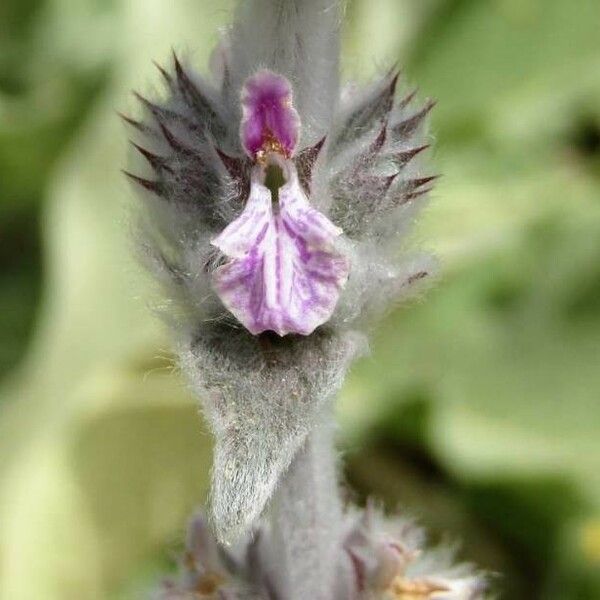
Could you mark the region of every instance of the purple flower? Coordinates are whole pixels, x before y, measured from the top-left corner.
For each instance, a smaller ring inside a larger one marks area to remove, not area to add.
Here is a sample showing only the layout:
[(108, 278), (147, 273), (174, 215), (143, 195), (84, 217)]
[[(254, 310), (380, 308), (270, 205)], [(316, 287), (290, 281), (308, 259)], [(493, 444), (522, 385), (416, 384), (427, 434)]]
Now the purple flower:
[[(300, 123), (298, 115), (292, 104), (292, 93), (290, 83), (282, 76), (264, 70), (246, 80), (242, 93), (243, 118), (241, 124), (241, 143), (254, 163), (250, 179), (250, 192), (242, 214), (211, 242), (232, 260), (217, 269), (213, 276), (214, 286), (224, 304), (253, 335), (270, 329), (281, 335), (292, 333), (308, 335), (329, 319), (336, 305), (340, 291), (348, 278), (349, 260), (335, 248), (335, 238), (342, 234), (342, 229), (336, 226), (319, 211), (311, 207), (301, 185), (292, 157), (298, 140)], [(279, 180), (267, 187), (270, 173)]]

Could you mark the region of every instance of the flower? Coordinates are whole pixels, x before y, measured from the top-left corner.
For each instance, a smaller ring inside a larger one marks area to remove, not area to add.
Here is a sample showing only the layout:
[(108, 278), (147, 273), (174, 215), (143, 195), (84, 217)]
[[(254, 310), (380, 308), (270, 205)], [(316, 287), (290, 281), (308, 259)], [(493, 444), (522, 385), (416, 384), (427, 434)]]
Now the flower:
[(343, 232), (320, 212), (310, 206), (300, 183), (296, 167), (292, 160), (298, 143), (300, 120), (292, 102), (292, 87), (285, 77), (264, 69), (248, 79), (243, 86), (241, 97), (243, 115), (240, 128), (242, 146), (254, 164), (250, 178), (250, 192), (242, 213), (211, 243), (232, 259), (213, 273), (214, 286), (223, 303), (253, 335), (271, 330), (281, 335), (292, 333), (308, 335), (329, 319), (336, 305), (340, 291), (348, 278), (349, 262), (335, 247), (335, 238)]
[(392, 71), (364, 88), (353, 86), (340, 93), (338, 75), (340, 4), (331, 0), (247, 0), (240, 3), (235, 22), (212, 55), (212, 78), (203, 78), (174, 55), (170, 69), (159, 67), (165, 86), (164, 96), (150, 100), (138, 95), (144, 111), (142, 119), (124, 117), (132, 136), (133, 155), (130, 176), (141, 196), (137, 233), (141, 256), (171, 299), (164, 314), (177, 336), (180, 364), (201, 400), (216, 440), (211, 493), (212, 518), (220, 539), (234, 539), (250, 529), (262, 513), (286, 468), (341, 386), (350, 363), (367, 348), (366, 331), (382, 312), (417, 290), (436, 268), (429, 255), (406, 251), (406, 235), (423, 205), (434, 178), (421, 175), (423, 151), (427, 148), (425, 120), (434, 103), (415, 106), (413, 93), (397, 94), (399, 75)]
[(480, 600), (487, 597), (488, 586), (486, 578), (466, 564), (453, 565), (455, 553), (452, 549), (442, 546), (431, 549), (426, 548), (424, 532), (412, 521), (402, 516), (386, 518), (369, 502), (364, 510), (347, 514), (347, 529), (341, 545), (347, 558), (346, 572), (351, 581), (347, 598), (381, 600)]

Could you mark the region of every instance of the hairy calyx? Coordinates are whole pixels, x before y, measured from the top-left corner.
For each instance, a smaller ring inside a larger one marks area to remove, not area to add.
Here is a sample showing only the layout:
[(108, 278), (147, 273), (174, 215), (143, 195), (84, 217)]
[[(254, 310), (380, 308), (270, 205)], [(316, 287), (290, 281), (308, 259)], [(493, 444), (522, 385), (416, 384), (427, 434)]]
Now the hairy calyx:
[(243, 148), (253, 162), (249, 196), (241, 215), (231, 223), (211, 242), (231, 259), (215, 271), (212, 284), (226, 308), (254, 335), (270, 330), (282, 336), (291, 333), (308, 335), (330, 318), (348, 276), (350, 262), (336, 247), (336, 238), (344, 232), (311, 205), (302, 187), (293, 160), (299, 137), (300, 120), (293, 105), (291, 86), (285, 77), (264, 70), (247, 79), (242, 92), (243, 116), (240, 131)]

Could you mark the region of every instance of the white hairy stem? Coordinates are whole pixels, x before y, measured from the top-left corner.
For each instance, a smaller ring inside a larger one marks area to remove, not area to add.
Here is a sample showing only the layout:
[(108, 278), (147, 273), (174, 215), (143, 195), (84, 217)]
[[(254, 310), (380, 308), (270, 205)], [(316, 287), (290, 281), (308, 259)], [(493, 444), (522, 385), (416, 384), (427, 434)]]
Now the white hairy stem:
[(274, 546), (274, 559), (278, 565), (276, 572), (278, 577), (284, 576), (286, 581), (279, 581), (279, 589), (284, 590), (283, 597), (287, 600), (329, 600), (333, 595), (334, 575), (339, 554), (338, 548), (342, 515), (342, 505), (338, 483), (337, 464), (334, 446), (334, 420), (329, 408), (319, 424), (309, 435), (293, 461), (274, 497), (270, 516)]

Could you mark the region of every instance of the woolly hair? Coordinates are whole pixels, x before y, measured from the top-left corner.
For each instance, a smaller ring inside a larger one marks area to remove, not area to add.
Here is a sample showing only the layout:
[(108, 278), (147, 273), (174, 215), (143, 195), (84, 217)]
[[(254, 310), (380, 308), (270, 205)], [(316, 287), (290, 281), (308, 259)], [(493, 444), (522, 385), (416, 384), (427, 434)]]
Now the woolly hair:
[[(201, 597), (229, 600), (306, 600), (310, 598), (327, 598), (331, 600), (397, 600), (420, 598), (424, 600), (483, 600), (489, 597), (487, 580), (466, 564), (453, 564), (454, 552), (446, 547), (426, 549), (424, 532), (412, 521), (404, 517), (386, 518), (369, 504), (365, 509), (348, 514), (340, 537), (329, 540), (335, 552), (332, 570), (328, 577), (335, 583), (330, 594), (325, 593), (326, 586), (316, 578), (307, 577), (292, 589), (285, 587), (287, 572), (278, 555), (272, 529), (268, 524), (262, 523), (253, 536), (230, 548), (218, 545), (201, 514), (195, 516), (189, 527), (186, 559), (182, 562), (180, 577), (165, 581), (155, 596), (155, 600), (182, 600), (199, 591)], [(298, 554), (295, 558), (303, 561), (303, 554)]]
[[(136, 163), (128, 175), (140, 193), (139, 244), (143, 258), (174, 301), (167, 317), (178, 333), (181, 364), (200, 397), (216, 438), (212, 493), (212, 518), (221, 539), (236, 538), (253, 525), (271, 496), (278, 481), (312, 427), (322, 407), (336, 393), (353, 358), (366, 347), (364, 332), (375, 316), (408, 293), (433, 270), (432, 260), (426, 256), (397, 255), (405, 234), (421, 208), (434, 178), (421, 175), (420, 161), (426, 146), (424, 124), (433, 102), (414, 107), (414, 92), (396, 99), (398, 73), (390, 73), (363, 89), (340, 96), (337, 73), (339, 5), (332, 0), (249, 0), (240, 4), (236, 21), (212, 57), (213, 78), (203, 78), (174, 56), (169, 69), (159, 68), (165, 87), (164, 97), (150, 100), (136, 94), (144, 113), (140, 120), (124, 117), (131, 130)], [(211, 275), (224, 259), (210, 243), (242, 211), (249, 188), (250, 159), (243, 153), (239, 137), (241, 86), (248, 75), (265, 66), (290, 78), (303, 127), (300, 147), (293, 160), (311, 203), (345, 232), (340, 243), (351, 262), (350, 277), (331, 320), (309, 336), (250, 335), (225, 308), (211, 286)]]

